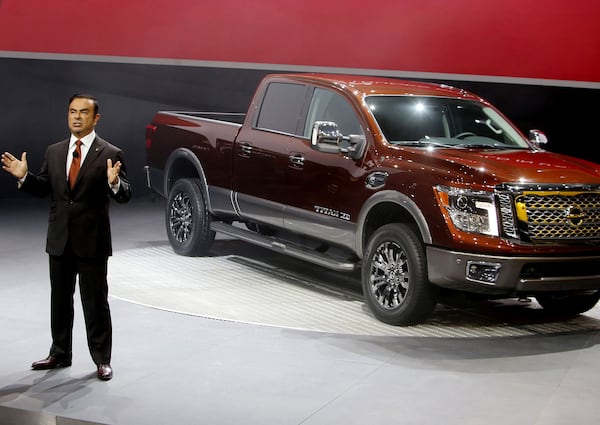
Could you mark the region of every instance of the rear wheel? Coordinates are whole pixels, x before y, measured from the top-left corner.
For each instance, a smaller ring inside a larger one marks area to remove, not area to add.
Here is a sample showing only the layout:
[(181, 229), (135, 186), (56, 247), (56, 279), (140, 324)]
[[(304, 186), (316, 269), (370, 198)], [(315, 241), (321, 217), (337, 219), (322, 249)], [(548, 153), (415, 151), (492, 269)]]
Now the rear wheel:
[(427, 278), (425, 253), (421, 242), (414, 229), (407, 224), (390, 224), (380, 228), (375, 232), (368, 245), (362, 270), (362, 284), (365, 301), (377, 319), (392, 325), (409, 325), (421, 322), (429, 316), (436, 306), (439, 292), (438, 288), (430, 283)]
[(538, 295), (535, 297), (537, 301), (548, 313), (566, 316), (574, 316), (585, 312), (591, 309), (597, 304), (600, 299), (600, 291), (598, 290), (589, 291), (580, 293), (557, 293)]
[(210, 230), (210, 214), (203, 194), (200, 188), (200, 182), (196, 179), (181, 179), (176, 182), (170, 192), (167, 200), (166, 223), (166, 229), (169, 241), (174, 251), (178, 254), (188, 256), (201, 256), (206, 254), (211, 247), (215, 237), (215, 232)]

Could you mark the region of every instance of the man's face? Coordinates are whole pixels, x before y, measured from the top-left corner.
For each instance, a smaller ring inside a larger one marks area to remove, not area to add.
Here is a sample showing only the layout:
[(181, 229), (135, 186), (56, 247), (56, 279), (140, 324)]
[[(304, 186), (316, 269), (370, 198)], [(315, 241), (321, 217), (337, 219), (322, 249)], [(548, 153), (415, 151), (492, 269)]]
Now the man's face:
[(69, 106), (68, 115), (68, 122), (69, 128), (72, 134), (79, 138), (82, 138), (91, 133), (99, 119), (101, 114), (94, 114), (94, 103), (91, 99), (83, 98), (75, 98)]

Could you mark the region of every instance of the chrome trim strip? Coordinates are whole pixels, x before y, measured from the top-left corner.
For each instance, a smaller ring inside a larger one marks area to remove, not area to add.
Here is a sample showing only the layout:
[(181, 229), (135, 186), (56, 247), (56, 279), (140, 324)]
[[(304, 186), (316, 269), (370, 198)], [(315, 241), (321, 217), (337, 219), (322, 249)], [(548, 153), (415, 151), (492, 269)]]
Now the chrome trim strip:
[(254, 222), (272, 225), (279, 228), (283, 228), (283, 211), (284, 207), (280, 204), (275, 202), (263, 199), (237, 192), (234, 193), (234, 206), (235, 204), (239, 215), (242, 219), (247, 219)]
[(210, 197), (211, 213), (214, 214), (222, 213), (220, 214), (234, 215), (239, 216), (239, 211), (234, 205), (232, 196), (233, 192), (231, 190), (219, 187), (208, 185), (208, 192)]
[(164, 198), (168, 196), (164, 191), (164, 170), (156, 168), (146, 165), (144, 168), (146, 175), (146, 183), (148, 188), (154, 191)]

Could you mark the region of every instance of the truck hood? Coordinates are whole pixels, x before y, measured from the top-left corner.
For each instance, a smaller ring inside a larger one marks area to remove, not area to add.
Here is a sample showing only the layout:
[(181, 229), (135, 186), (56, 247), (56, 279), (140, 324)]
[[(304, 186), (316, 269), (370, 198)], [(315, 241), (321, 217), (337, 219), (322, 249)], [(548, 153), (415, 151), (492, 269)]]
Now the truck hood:
[[(600, 165), (580, 159), (546, 151), (520, 150), (461, 149), (453, 148), (436, 148), (432, 149), (422, 148), (403, 147), (399, 149), (413, 155), (401, 155), (406, 159), (411, 156), (414, 162), (426, 167), (433, 167), (432, 172), (443, 170), (443, 175), (452, 180), (459, 180), (466, 183), (471, 181), (476, 184), (495, 185), (500, 183), (579, 184), (600, 184)], [(448, 171), (454, 170), (454, 175), (448, 175)], [(399, 162), (398, 166), (403, 167)]]

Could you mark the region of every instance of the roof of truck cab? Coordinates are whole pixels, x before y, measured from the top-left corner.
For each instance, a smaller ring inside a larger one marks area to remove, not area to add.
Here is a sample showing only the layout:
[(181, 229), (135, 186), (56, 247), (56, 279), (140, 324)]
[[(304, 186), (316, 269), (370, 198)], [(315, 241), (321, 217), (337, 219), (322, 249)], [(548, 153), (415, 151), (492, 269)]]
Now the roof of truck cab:
[(271, 77), (276, 77), (303, 82), (319, 83), (327, 85), (333, 85), (352, 92), (357, 95), (356, 91), (360, 92), (362, 96), (375, 95), (403, 95), (436, 96), (442, 97), (463, 98), (482, 100), (479, 96), (462, 89), (457, 88), (449, 85), (399, 79), (384, 77), (357, 75), (333, 74), (307, 73), (299, 74), (271, 74)]

